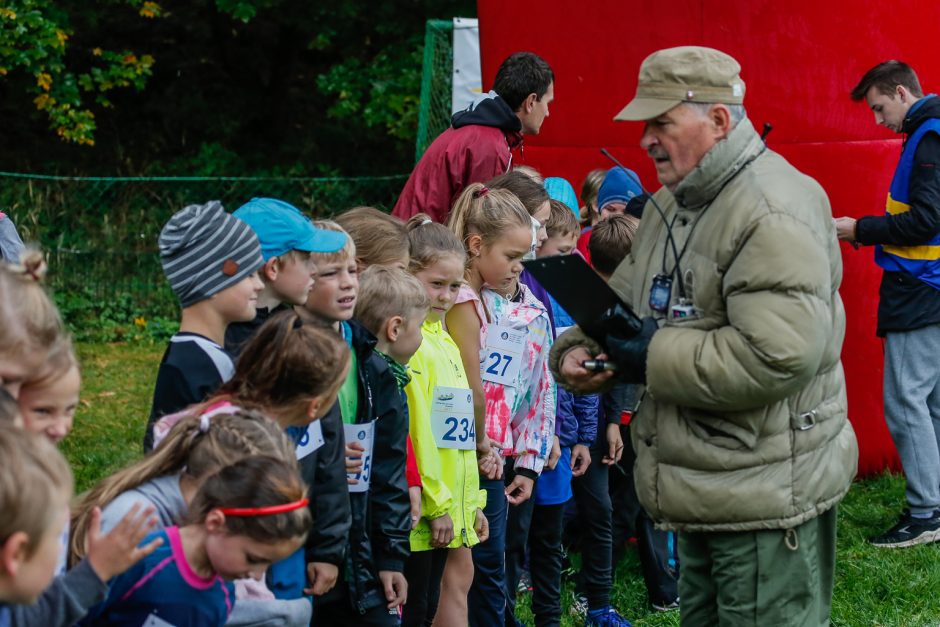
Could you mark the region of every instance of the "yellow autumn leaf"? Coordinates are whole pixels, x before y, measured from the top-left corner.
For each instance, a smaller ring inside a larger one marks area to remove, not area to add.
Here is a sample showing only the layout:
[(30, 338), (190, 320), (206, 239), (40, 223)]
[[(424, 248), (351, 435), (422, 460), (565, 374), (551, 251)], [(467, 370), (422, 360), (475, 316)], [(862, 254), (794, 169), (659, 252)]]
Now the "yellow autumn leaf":
[(8, 8), (4, 7), (0, 7), (0, 17), (13, 20), (17, 18), (16, 12)]
[(65, 43), (69, 38), (67, 34), (62, 30), (57, 28), (56, 35), (59, 42), (60, 47), (63, 47)]
[(122, 59), (122, 63), (128, 65), (133, 64), (137, 62), (137, 58), (136, 55), (132, 54), (128, 54)]
[(101, 56), (102, 52), (103, 52), (101, 48), (99, 47), (95, 47), (97, 48), (92, 49), (92, 54), (97, 57), (97, 56)]
[(155, 2), (149, 1), (145, 1), (139, 11), (139, 13), (142, 17), (149, 18), (154, 18), (158, 16), (161, 11), (161, 7)]
[(49, 91), (52, 81), (52, 77), (47, 73), (43, 72), (36, 75), (37, 85), (45, 91)]

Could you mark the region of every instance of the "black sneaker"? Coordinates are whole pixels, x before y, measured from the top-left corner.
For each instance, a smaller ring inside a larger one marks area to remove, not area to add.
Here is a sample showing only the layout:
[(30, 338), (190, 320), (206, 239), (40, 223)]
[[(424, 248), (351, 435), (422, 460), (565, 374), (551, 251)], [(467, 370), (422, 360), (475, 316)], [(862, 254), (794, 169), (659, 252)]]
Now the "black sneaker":
[(940, 510), (934, 512), (933, 517), (924, 519), (913, 517), (908, 510), (904, 510), (898, 523), (881, 535), (871, 538), (870, 542), (875, 546), (887, 548), (901, 548), (940, 541)]

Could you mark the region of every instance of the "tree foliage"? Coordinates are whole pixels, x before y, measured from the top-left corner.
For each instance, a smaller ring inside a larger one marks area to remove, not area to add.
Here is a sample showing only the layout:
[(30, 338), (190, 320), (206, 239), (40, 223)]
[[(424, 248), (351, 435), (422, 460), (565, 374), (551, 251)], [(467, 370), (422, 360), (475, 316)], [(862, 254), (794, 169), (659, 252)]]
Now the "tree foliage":
[(411, 165), (416, 124), (425, 20), (475, 14), (474, 3), (437, 0), (344, 0), (340, 2), (293, 0), (104, 0), (93, 3), (76, 0), (0, 0), (0, 146), (0, 169), (92, 174), (279, 175), (357, 174), (406, 172)]
[[(107, 50), (97, 47), (85, 53), (90, 56), (86, 71), (76, 72), (66, 64), (66, 53), (70, 32), (66, 16), (49, 0), (13, 0), (0, 7), (0, 76), (6, 76), (12, 71), (19, 71), (35, 79), (28, 91), (35, 96), (32, 101), (38, 111), (45, 113), (51, 128), (64, 140), (81, 144), (94, 145), (95, 113), (86, 105), (89, 97), (102, 107), (112, 106), (108, 93), (117, 88), (128, 87), (143, 88), (150, 73), (154, 58), (149, 55), (138, 56), (127, 50)], [(156, 3), (127, 0), (128, 5), (139, 6), (140, 15), (153, 18), (160, 14)]]

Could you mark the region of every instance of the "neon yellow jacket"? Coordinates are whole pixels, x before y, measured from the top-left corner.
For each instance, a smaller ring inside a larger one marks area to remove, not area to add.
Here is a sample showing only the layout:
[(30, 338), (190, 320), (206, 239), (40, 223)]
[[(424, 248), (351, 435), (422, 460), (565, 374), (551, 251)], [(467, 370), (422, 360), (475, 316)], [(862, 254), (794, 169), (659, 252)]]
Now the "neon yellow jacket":
[(419, 349), (409, 362), (412, 377), (405, 389), (410, 417), (410, 433), (422, 482), (422, 517), (411, 533), (410, 542), (412, 551), (431, 550), (429, 520), (449, 513), (454, 523), (454, 539), (448, 548), (477, 545), (479, 541), (473, 528), (477, 509), (484, 508), (486, 495), (479, 487), (476, 451), (438, 448), (431, 427), (432, 396), (436, 385), (469, 389), (459, 350), (440, 322), (425, 321), (422, 327), (423, 341)]

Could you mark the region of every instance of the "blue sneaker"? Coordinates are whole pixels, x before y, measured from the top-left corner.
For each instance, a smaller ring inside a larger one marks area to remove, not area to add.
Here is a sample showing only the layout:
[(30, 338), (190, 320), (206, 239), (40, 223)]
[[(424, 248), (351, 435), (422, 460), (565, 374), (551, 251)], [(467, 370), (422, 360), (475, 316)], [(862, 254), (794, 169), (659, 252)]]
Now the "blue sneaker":
[(618, 611), (611, 606), (607, 606), (604, 608), (589, 611), (586, 618), (585, 627), (632, 627), (631, 622), (621, 616)]

